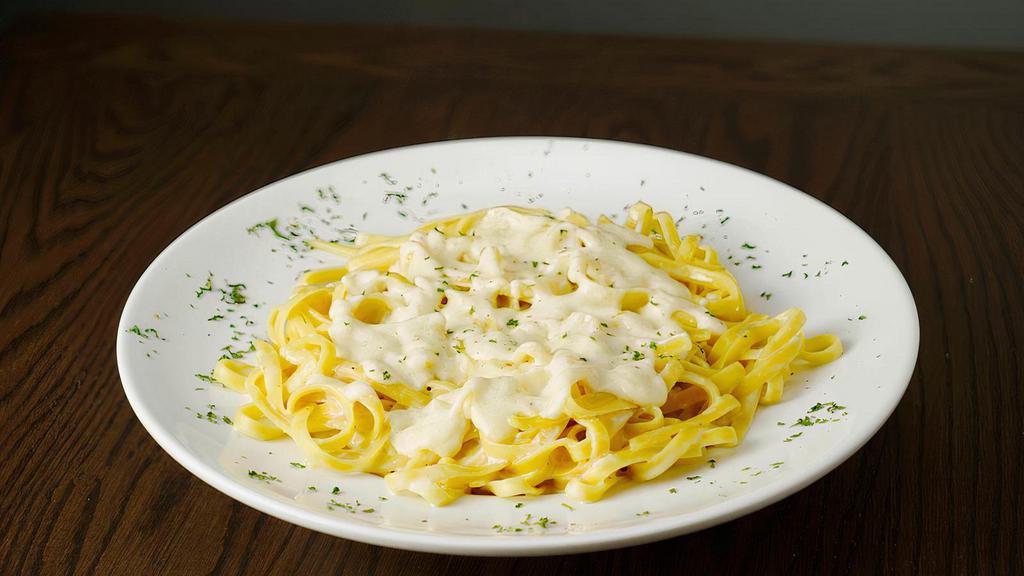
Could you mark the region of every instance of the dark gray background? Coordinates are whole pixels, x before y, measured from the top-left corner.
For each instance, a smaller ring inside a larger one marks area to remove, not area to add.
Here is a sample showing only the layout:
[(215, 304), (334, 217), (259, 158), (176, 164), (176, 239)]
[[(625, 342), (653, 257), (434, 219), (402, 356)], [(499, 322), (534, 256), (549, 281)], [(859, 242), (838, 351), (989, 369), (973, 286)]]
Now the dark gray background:
[(655, 35), (676, 35), (702, 37), (774, 39), (819, 42), (1024, 48), (1024, 0), (551, 0), (224, 0), (8, 0), (0, 2), (0, 21), (8, 22), (22, 13), (55, 11), (125, 13), (138, 13), (242, 19), (426, 24), (430, 25)]

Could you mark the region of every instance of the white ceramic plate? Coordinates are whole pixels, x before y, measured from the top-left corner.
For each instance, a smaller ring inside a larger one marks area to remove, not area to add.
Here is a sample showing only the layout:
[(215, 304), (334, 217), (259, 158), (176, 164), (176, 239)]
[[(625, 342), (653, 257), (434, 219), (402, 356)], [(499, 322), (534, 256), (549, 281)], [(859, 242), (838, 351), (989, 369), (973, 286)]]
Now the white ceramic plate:
[[(140, 421), (167, 452), (195, 475), (229, 496), (286, 521), (352, 540), (411, 550), (472, 555), (539, 555), (577, 552), (633, 545), (702, 529), (764, 507), (810, 484), (848, 458), (878, 430), (902, 397), (916, 361), (919, 331), (914, 299), (896, 266), (869, 236), (830, 207), (775, 180), (727, 164), (674, 151), (619, 142), (556, 138), (497, 138), (436, 143), (374, 153), (319, 167), (267, 186), (211, 214), (172, 243), (143, 274), (126, 303), (119, 326), (117, 356), (125, 392)], [(389, 494), (381, 478), (291, 466), (302, 458), (290, 441), (259, 442), (236, 434), (220, 417), (232, 415), (244, 397), (195, 377), (209, 372), (227, 344), (244, 351), (252, 337), (264, 335), (266, 307), (284, 301), (298, 273), (331, 261), (254, 225), (276, 218), (280, 233), (319, 234), (331, 240), (357, 229), (381, 233), (405, 233), (421, 220), (499, 204), (573, 207), (593, 217), (605, 212), (621, 221), (624, 206), (639, 199), (683, 217), (682, 231), (702, 233), (739, 278), (750, 308), (774, 314), (795, 305), (807, 312), (807, 333), (833, 332), (842, 338), (847, 352), (839, 361), (791, 380), (781, 403), (760, 409), (745, 442), (736, 449), (713, 451), (714, 467), (706, 466), (614, 492), (598, 503), (566, 505), (562, 495), (509, 500), (469, 495), (446, 507), (434, 509), (414, 496)], [(814, 412), (829, 421), (809, 427), (792, 425), (816, 403), (837, 402), (844, 410)], [(230, 305), (220, 292), (229, 283), (245, 283), (246, 304)], [(211, 272), (213, 291), (200, 291)], [(332, 498), (352, 508), (326, 505)]]

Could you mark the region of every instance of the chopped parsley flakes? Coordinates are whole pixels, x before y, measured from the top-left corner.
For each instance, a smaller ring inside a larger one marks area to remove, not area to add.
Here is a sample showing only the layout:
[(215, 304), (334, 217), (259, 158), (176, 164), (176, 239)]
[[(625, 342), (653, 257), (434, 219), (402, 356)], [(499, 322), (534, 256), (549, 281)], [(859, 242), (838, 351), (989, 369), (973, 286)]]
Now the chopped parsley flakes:
[(393, 198), (399, 204), (404, 204), (407, 199), (407, 195), (403, 193), (395, 192), (387, 192), (384, 196), (384, 203), (389, 203)]
[(237, 284), (228, 283), (227, 285), (230, 290), (221, 290), (221, 297), (222, 301), (232, 304), (242, 304), (246, 302), (246, 297), (242, 292), (247, 286), (243, 283), (235, 283)]
[(807, 412), (811, 413), (819, 411), (823, 409), (830, 413), (834, 413), (840, 411), (846, 410), (846, 407), (838, 404), (834, 402), (828, 402), (824, 403), (817, 403), (810, 408)]
[(281, 233), (278, 228), (278, 220), (275, 218), (262, 222), (261, 222), (247, 228), (247, 232), (250, 234), (259, 235), (260, 230), (265, 229), (270, 230), (274, 236), (286, 240), (290, 240), (290, 238)]
[(147, 340), (152, 337), (158, 340), (166, 340), (165, 338), (161, 337), (156, 329), (152, 328), (141, 329), (138, 325), (134, 325), (125, 331)]
[(209, 273), (205, 283), (196, 289), (196, 298), (201, 298), (204, 294), (208, 292), (212, 292), (213, 288), (212, 281), (213, 283), (213, 277), (212, 273), (213, 272)]
[(238, 359), (243, 357), (247, 353), (255, 351), (255, 347), (253, 342), (250, 342), (250, 347), (245, 350), (233, 350), (230, 344), (220, 349), (226, 353), (221, 355), (219, 359)]
[(249, 478), (261, 481), (268, 483), (275, 482), (281, 482), (281, 480), (277, 477), (269, 474), (265, 471), (261, 472), (257, 472), (256, 470), (248, 470), (248, 476)]

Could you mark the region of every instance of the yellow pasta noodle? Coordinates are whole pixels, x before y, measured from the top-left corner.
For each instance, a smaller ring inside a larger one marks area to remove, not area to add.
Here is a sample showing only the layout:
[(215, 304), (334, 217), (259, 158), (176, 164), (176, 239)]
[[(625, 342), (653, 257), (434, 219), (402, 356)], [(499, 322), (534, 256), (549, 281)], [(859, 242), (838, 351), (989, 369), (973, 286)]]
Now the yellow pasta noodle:
[(772, 317), (747, 311), (738, 283), (699, 236), (680, 236), (672, 216), (639, 202), (631, 207), (624, 226), (603, 217), (594, 223), (572, 210), (556, 214), (535, 208), (499, 207), (438, 220), (400, 237), (361, 235), (352, 245), (315, 241), (312, 246), (345, 259), (336, 267), (305, 273), (289, 300), (269, 313), (267, 342), (257, 342), (254, 364), (222, 359), (213, 372), (217, 381), (251, 398), (234, 416), (235, 428), (262, 441), (288, 436), (298, 445), (310, 465), (383, 476), (391, 490), (413, 492), (437, 506), (471, 493), (506, 497), (561, 492), (578, 501), (597, 501), (615, 484), (654, 479), (676, 465), (703, 462), (709, 448), (734, 446), (741, 442), (760, 404), (780, 401), (786, 379), (798, 371), (827, 363), (842, 355), (842, 344), (834, 335), (803, 336), (804, 313), (794, 308)]

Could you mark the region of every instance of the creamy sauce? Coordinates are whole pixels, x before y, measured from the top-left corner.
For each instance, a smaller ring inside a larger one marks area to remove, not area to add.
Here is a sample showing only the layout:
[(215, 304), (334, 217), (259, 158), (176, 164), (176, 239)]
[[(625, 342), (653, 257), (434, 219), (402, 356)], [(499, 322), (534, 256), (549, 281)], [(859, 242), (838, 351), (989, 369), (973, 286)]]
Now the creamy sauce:
[[(514, 415), (556, 418), (562, 415), (573, 384), (583, 381), (589, 390), (606, 392), (638, 405), (661, 405), (666, 401), (667, 388), (655, 369), (657, 344), (685, 333), (670, 316), (679, 309), (688, 312), (702, 328), (719, 335), (725, 327), (702, 306), (688, 289), (629, 250), (627, 246), (650, 246), (651, 239), (611, 223), (582, 227), (560, 219), (497, 208), (487, 211), (468, 236), (447, 236), (436, 230), (413, 233), (400, 247), (398, 260), (387, 273), (374, 271), (353, 272), (341, 280), (347, 296), (333, 300), (331, 334), (339, 356), (362, 365), (371, 379), (435, 392), (433, 400), (423, 408), (390, 411), (391, 441), (397, 451), (410, 457), (425, 449), (447, 457), (457, 453), (470, 423), (489, 441), (508, 442), (516, 431), (508, 421)], [(384, 301), (391, 311), (380, 324), (364, 323), (355, 314), (365, 298)], [(622, 310), (623, 295), (636, 290), (647, 294), (647, 304)], [(508, 305), (521, 299), (531, 306), (518, 311)]]

